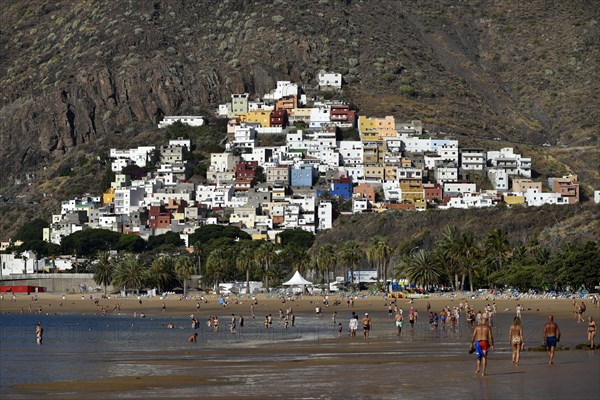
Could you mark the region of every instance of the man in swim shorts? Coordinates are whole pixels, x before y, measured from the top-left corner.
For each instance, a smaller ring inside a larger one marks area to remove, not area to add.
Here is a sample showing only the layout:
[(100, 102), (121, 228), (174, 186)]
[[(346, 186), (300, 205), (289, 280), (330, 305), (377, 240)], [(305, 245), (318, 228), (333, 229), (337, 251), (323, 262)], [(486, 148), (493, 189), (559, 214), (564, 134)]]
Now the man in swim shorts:
[(370, 338), (369, 337), (369, 333), (372, 325), (371, 320), (369, 317), (368, 313), (365, 313), (365, 315), (363, 319), (362, 320), (364, 337), (366, 339)]
[(397, 330), (397, 336), (400, 336), (401, 334), (403, 322), (403, 315), (398, 312), (397, 312), (395, 316), (395, 323)]
[(487, 360), (488, 352), (494, 348), (494, 341), (492, 331), (485, 318), (482, 318), (474, 330), (472, 338), (472, 345), (475, 348), (477, 356), (477, 368), (476, 373), (481, 372), (482, 376), (486, 375)]
[(553, 365), (553, 361), (555, 349), (557, 344), (560, 340), (561, 333), (559, 328), (557, 324), (553, 320), (553, 316), (549, 314), (548, 321), (544, 327), (544, 338), (545, 344), (548, 350), (549, 358), (549, 365)]

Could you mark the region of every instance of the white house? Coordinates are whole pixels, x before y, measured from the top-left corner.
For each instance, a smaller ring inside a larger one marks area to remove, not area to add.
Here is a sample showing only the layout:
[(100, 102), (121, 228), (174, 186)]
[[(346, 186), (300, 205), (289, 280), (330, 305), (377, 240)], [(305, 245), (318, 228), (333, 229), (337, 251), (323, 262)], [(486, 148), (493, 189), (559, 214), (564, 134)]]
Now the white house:
[(342, 83), (342, 74), (340, 73), (320, 71), (318, 75), (318, 82), (319, 88), (324, 89), (332, 89), (337, 90), (341, 89)]
[(258, 144), (257, 134), (255, 126), (250, 126), (245, 124), (235, 125), (234, 136), (232, 145), (236, 147), (249, 148), (255, 148)]
[(422, 138), (410, 136), (406, 134), (399, 135), (403, 143), (405, 151), (413, 153), (433, 152), (437, 152), (439, 148), (441, 148), (444, 146), (448, 147), (453, 146), (458, 146), (458, 140), (437, 139), (427, 138)]
[(223, 208), (228, 206), (234, 196), (234, 190), (233, 185), (224, 186), (210, 185), (198, 185), (196, 188), (196, 200), (197, 202), (206, 206), (210, 209), (215, 208)]
[(365, 198), (353, 198), (352, 201), (352, 210), (353, 214), (360, 213), (367, 211), (368, 211), (369, 207), (369, 201)]
[(526, 204), (529, 206), (541, 206), (545, 204), (551, 204), (564, 205), (568, 204), (568, 198), (562, 197), (560, 193), (551, 192), (547, 193), (541, 193), (538, 189), (534, 188), (530, 188), (524, 195)]
[(330, 201), (326, 201), (320, 200), (317, 213), (318, 215), (318, 230), (322, 230), (331, 229), (333, 224), (333, 207)]
[(492, 199), (488, 197), (478, 193), (466, 193), (462, 195), (457, 197), (453, 197), (449, 200), (445, 206), (440, 206), (439, 209), (452, 208), (460, 208), (464, 209), (475, 208), (491, 207), (494, 205)]
[(445, 182), (443, 185), (443, 196), (457, 196), (461, 194), (468, 193), (476, 193), (476, 184), (469, 182)]
[(277, 87), (269, 93), (264, 95), (264, 100), (276, 101), (284, 97), (291, 96), (298, 96), (299, 86), (295, 83), (288, 81), (277, 81)]
[(492, 184), (493, 188), (499, 191), (504, 192), (509, 189), (509, 177), (507, 171), (503, 169), (499, 168), (489, 168), (487, 172), (489, 180)]
[(190, 126), (201, 126), (205, 124), (205, 118), (202, 116), (165, 116), (161, 122), (159, 122), (158, 127), (159, 129), (164, 128), (177, 122), (181, 122), (182, 124), (186, 124)]

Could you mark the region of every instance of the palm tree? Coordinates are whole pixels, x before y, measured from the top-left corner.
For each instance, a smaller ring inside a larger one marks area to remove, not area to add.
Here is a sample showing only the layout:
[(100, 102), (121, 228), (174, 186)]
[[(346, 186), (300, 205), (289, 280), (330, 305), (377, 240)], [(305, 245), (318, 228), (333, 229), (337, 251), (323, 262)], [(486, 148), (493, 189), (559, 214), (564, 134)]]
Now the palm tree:
[(104, 294), (107, 295), (107, 286), (112, 283), (115, 267), (111, 260), (108, 252), (102, 252), (98, 254), (98, 261), (94, 267), (94, 273), (93, 278), (95, 283), (104, 285)]
[(317, 263), (317, 267), (320, 272), (326, 277), (327, 289), (328, 293), (330, 289), (330, 272), (332, 268), (336, 265), (337, 261), (334, 250), (333, 246), (329, 244), (324, 244), (318, 251), (316, 259)]
[(125, 291), (129, 288), (139, 292), (145, 281), (145, 268), (141, 261), (133, 254), (126, 254), (118, 260), (115, 269), (113, 279), (114, 284), (119, 287), (123, 287)]
[(389, 239), (381, 236), (374, 236), (370, 241), (366, 252), (367, 258), (371, 263), (375, 263), (377, 267), (377, 282), (380, 283), (382, 274), (385, 280), (387, 278), (387, 271), (390, 259), (393, 253), (393, 250), (389, 243)]
[(478, 271), (480, 250), (475, 241), (474, 234), (469, 231), (461, 235), (460, 242), (460, 248), (461, 254), (460, 261), (460, 265), (462, 276), (461, 285), (461, 289), (464, 289), (464, 281), (467, 274), (469, 278), (470, 290), (473, 293), (473, 277)]
[[(498, 271), (502, 269), (503, 264), (507, 261), (511, 250), (510, 244), (508, 240), (508, 234), (498, 229), (489, 231), (485, 239), (484, 244), (485, 250), (489, 257), (495, 261), (495, 266), (494, 270)], [(492, 270), (486, 270), (486, 275), (494, 271)]]
[(401, 271), (402, 271), (409, 281), (424, 288), (438, 283), (443, 275), (443, 270), (438, 264), (434, 262), (432, 253), (420, 250), (412, 256), (409, 255), (403, 258)]
[(193, 274), (197, 269), (196, 263), (194, 259), (187, 255), (181, 255), (176, 259), (175, 266), (175, 272), (178, 278), (183, 285), (184, 291), (184, 296), (187, 296), (187, 285), (188, 281)]
[(457, 291), (457, 287), (455, 285), (454, 279), (456, 272), (454, 261), (447, 250), (440, 246), (435, 249), (432, 254), (432, 262), (436, 267), (441, 269), (446, 275), (453, 291)]
[[(362, 258), (362, 251), (357, 243), (353, 241), (343, 242), (339, 247), (340, 259), (345, 268), (346, 266), (350, 271), (350, 282), (353, 283), (353, 276), (354, 268)], [(346, 281), (348, 281), (346, 271), (345, 272)]]
[(161, 256), (153, 261), (149, 270), (148, 271), (148, 275), (149, 281), (156, 285), (158, 288), (159, 293), (162, 293), (162, 289), (166, 289), (166, 288), (174, 277), (174, 271), (175, 271), (173, 259), (168, 256)]
[(312, 257), (308, 250), (302, 250), (298, 252), (298, 257), (291, 261), (291, 267), (296, 270), (300, 272), (300, 274), (304, 275), (304, 273), (312, 268), (313, 262)]
[(250, 273), (256, 266), (256, 261), (254, 255), (253, 249), (248, 246), (244, 246), (236, 258), (236, 266), (241, 272), (245, 272), (246, 278), (246, 284), (247, 294), (251, 294), (250, 287)]
[(222, 276), (228, 265), (229, 261), (229, 257), (225, 248), (221, 247), (212, 251), (209, 255), (206, 262), (207, 277), (211, 277), (214, 284), (215, 290), (218, 295), (219, 292), (219, 283)]
[(447, 267), (447, 270), (454, 276), (450, 276), (451, 281), (453, 278), (453, 289), (456, 290), (459, 288), (459, 281), (458, 274), (460, 272), (460, 267), (462, 263), (462, 242), (461, 244), (462, 235), (456, 226), (448, 226), (444, 232), (440, 244), (440, 248), (444, 250), (447, 254), (446, 255), (450, 263)]
[(269, 242), (263, 242), (258, 248), (255, 253), (255, 258), (256, 262), (260, 265), (263, 270), (264, 277), (265, 281), (265, 286), (267, 293), (269, 290), (269, 270), (276, 257), (275, 247), (273, 243)]

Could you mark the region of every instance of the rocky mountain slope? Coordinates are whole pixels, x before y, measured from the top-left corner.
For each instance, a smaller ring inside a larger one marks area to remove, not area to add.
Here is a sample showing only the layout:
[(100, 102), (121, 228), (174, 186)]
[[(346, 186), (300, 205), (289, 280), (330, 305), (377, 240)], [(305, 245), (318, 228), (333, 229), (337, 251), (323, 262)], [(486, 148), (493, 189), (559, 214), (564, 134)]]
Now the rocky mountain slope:
[[(504, 145), (538, 145), (548, 141), (554, 146), (578, 146), (578, 153), (548, 150), (551, 158), (564, 170), (585, 175), (591, 188), (600, 184), (598, 149), (599, 94), (599, 12), (593, 1), (577, 0), (568, 2), (533, 0), (525, 3), (515, 0), (492, 2), (480, 0), (406, 1), (378, 0), (202, 0), (56, 1), (34, 0), (4, 3), (0, 11), (0, 193), (7, 199), (26, 192), (25, 205), (19, 206), (19, 219), (24, 212), (35, 214), (46, 207), (26, 205), (33, 197), (38, 204), (55, 204), (61, 182), (54, 180), (64, 160), (80, 166), (90, 165), (88, 178), (80, 182), (81, 189), (93, 189), (98, 170), (91, 161), (100, 149), (152, 138), (157, 116), (167, 114), (207, 113), (233, 91), (261, 94), (273, 88), (277, 80), (290, 79), (310, 88), (319, 69), (341, 71), (347, 81), (342, 96), (357, 105), (363, 114), (382, 116), (392, 114), (402, 120), (421, 118), (431, 130), (442, 130), (474, 140), (502, 137)], [(15, 223), (5, 220), (0, 233), (11, 231)], [(14, 213), (13, 206), (3, 209)]]

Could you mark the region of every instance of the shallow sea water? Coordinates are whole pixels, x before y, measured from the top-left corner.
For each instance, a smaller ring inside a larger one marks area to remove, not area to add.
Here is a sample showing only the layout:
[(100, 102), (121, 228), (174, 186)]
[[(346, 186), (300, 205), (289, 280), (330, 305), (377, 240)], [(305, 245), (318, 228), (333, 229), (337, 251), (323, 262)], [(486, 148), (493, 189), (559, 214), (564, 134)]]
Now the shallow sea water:
[[(194, 332), (188, 318), (148, 317), (144, 319), (125, 316), (0, 314), (0, 398), (30, 398), (32, 392), (22, 392), (15, 385), (61, 381), (78, 381), (125, 376), (182, 375), (210, 377), (200, 385), (104, 393), (96, 398), (184, 398), (205, 397), (224, 398), (237, 397), (331, 399), (399, 398), (406, 399), (454, 398), (473, 399), (600, 399), (600, 351), (573, 350), (557, 352), (555, 367), (548, 367), (546, 352), (523, 352), (520, 368), (511, 367), (506, 331), (512, 316), (499, 315), (494, 331), (497, 347), (490, 357), (487, 377), (474, 375), (475, 359), (466, 352), (470, 338), (470, 329), (463, 324), (456, 330), (431, 331), (427, 323), (419, 322), (412, 333), (406, 323), (401, 338), (395, 336), (392, 322), (382, 313), (374, 316), (373, 340), (340, 338), (329, 319), (318, 320), (309, 316), (298, 316), (296, 328), (283, 329), (276, 320), (274, 329), (265, 332), (260, 319), (248, 320), (240, 334), (229, 334), (228, 318), (222, 316), (220, 333), (216, 335), (204, 325), (197, 331), (200, 344), (189, 344), (186, 338)], [(524, 325), (526, 344), (537, 347), (541, 342), (542, 317), (526, 317)], [(582, 342), (581, 326), (572, 321), (558, 321), (563, 331), (562, 345), (571, 347)], [(36, 345), (34, 335), (35, 325), (40, 320), (45, 328), (44, 344)], [(54, 398), (81, 397), (81, 392), (43, 393)], [(164, 329), (163, 324), (174, 322), (176, 329)], [(196, 353), (188, 354), (191, 345)]]

